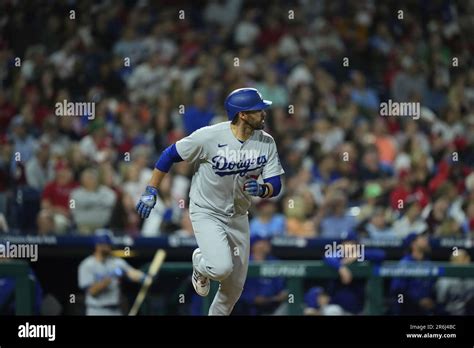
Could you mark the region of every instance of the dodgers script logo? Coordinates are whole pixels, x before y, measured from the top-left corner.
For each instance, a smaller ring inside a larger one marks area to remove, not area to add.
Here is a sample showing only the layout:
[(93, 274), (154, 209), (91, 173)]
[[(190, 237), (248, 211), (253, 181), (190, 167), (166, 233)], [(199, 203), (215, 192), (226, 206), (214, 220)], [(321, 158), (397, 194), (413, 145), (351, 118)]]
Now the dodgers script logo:
[(233, 160), (225, 156), (219, 155), (215, 155), (212, 159), (213, 166), (212, 167), (217, 175), (222, 176), (237, 174), (241, 176), (245, 176), (248, 172), (264, 167), (267, 162), (267, 159), (265, 155), (260, 156), (251, 158), (246, 158), (239, 161)]

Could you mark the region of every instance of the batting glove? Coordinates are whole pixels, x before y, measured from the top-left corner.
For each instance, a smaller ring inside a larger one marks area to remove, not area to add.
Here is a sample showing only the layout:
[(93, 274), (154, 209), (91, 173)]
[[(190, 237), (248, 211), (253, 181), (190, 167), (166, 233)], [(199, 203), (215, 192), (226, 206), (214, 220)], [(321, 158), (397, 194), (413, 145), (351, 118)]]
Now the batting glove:
[(155, 205), (156, 203), (158, 193), (157, 189), (151, 186), (147, 186), (145, 191), (142, 195), (136, 207), (136, 209), (140, 217), (145, 219), (149, 217), (151, 211)]
[(246, 180), (244, 183), (244, 188), (243, 186), (244, 191), (250, 195), (255, 196), (263, 197), (266, 193), (267, 191), (267, 187), (268, 186), (259, 184), (256, 179), (251, 178), (251, 179)]

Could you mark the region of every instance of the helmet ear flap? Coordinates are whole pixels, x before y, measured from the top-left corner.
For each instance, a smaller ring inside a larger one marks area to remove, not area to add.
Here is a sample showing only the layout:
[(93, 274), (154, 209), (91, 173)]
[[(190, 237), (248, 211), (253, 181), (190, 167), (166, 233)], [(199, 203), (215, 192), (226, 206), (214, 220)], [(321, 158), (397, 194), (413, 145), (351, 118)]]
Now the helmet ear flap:
[(238, 113), (237, 111), (231, 121), (232, 124), (236, 124), (239, 118), (240, 113), (244, 113), (246, 111), (238, 111)]
[(231, 120), (231, 124), (236, 124), (238, 120), (240, 111), (236, 113), (235, 113), (232, 119)]

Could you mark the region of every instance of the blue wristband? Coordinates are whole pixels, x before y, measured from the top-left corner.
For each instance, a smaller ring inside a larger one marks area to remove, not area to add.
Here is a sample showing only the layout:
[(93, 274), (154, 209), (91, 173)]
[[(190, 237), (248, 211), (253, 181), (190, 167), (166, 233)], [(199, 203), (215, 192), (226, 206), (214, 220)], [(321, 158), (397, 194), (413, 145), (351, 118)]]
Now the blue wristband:
[(158, 195), (158, 192), (157, 188), (156, 188), (152, 186), (147, 186), (145, 192), (153, 195), (156, 196)]
[(267, 194), (269, 190), (269, 186), (264, 184), (259, 186), (262, 188), (262, 192), (259, 196), (259, 197), (264, 198)]

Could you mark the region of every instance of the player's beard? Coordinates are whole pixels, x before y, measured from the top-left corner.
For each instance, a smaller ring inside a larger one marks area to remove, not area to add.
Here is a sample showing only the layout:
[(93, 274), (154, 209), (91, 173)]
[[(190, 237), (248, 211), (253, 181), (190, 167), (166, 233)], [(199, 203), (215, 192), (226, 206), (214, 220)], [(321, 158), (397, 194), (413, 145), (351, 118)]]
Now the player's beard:
[(264, 123), (264, 119), (260, 118), (257, 120), (248, 121), (244, 119), (244, 122), (253, 130), (260, 130), (264, 129), (265, 124)]
[(110, 248), (105, 248), (101, 250), (102, 256), (104, 258), (108, 258), (112, 253), (112, 249)]

